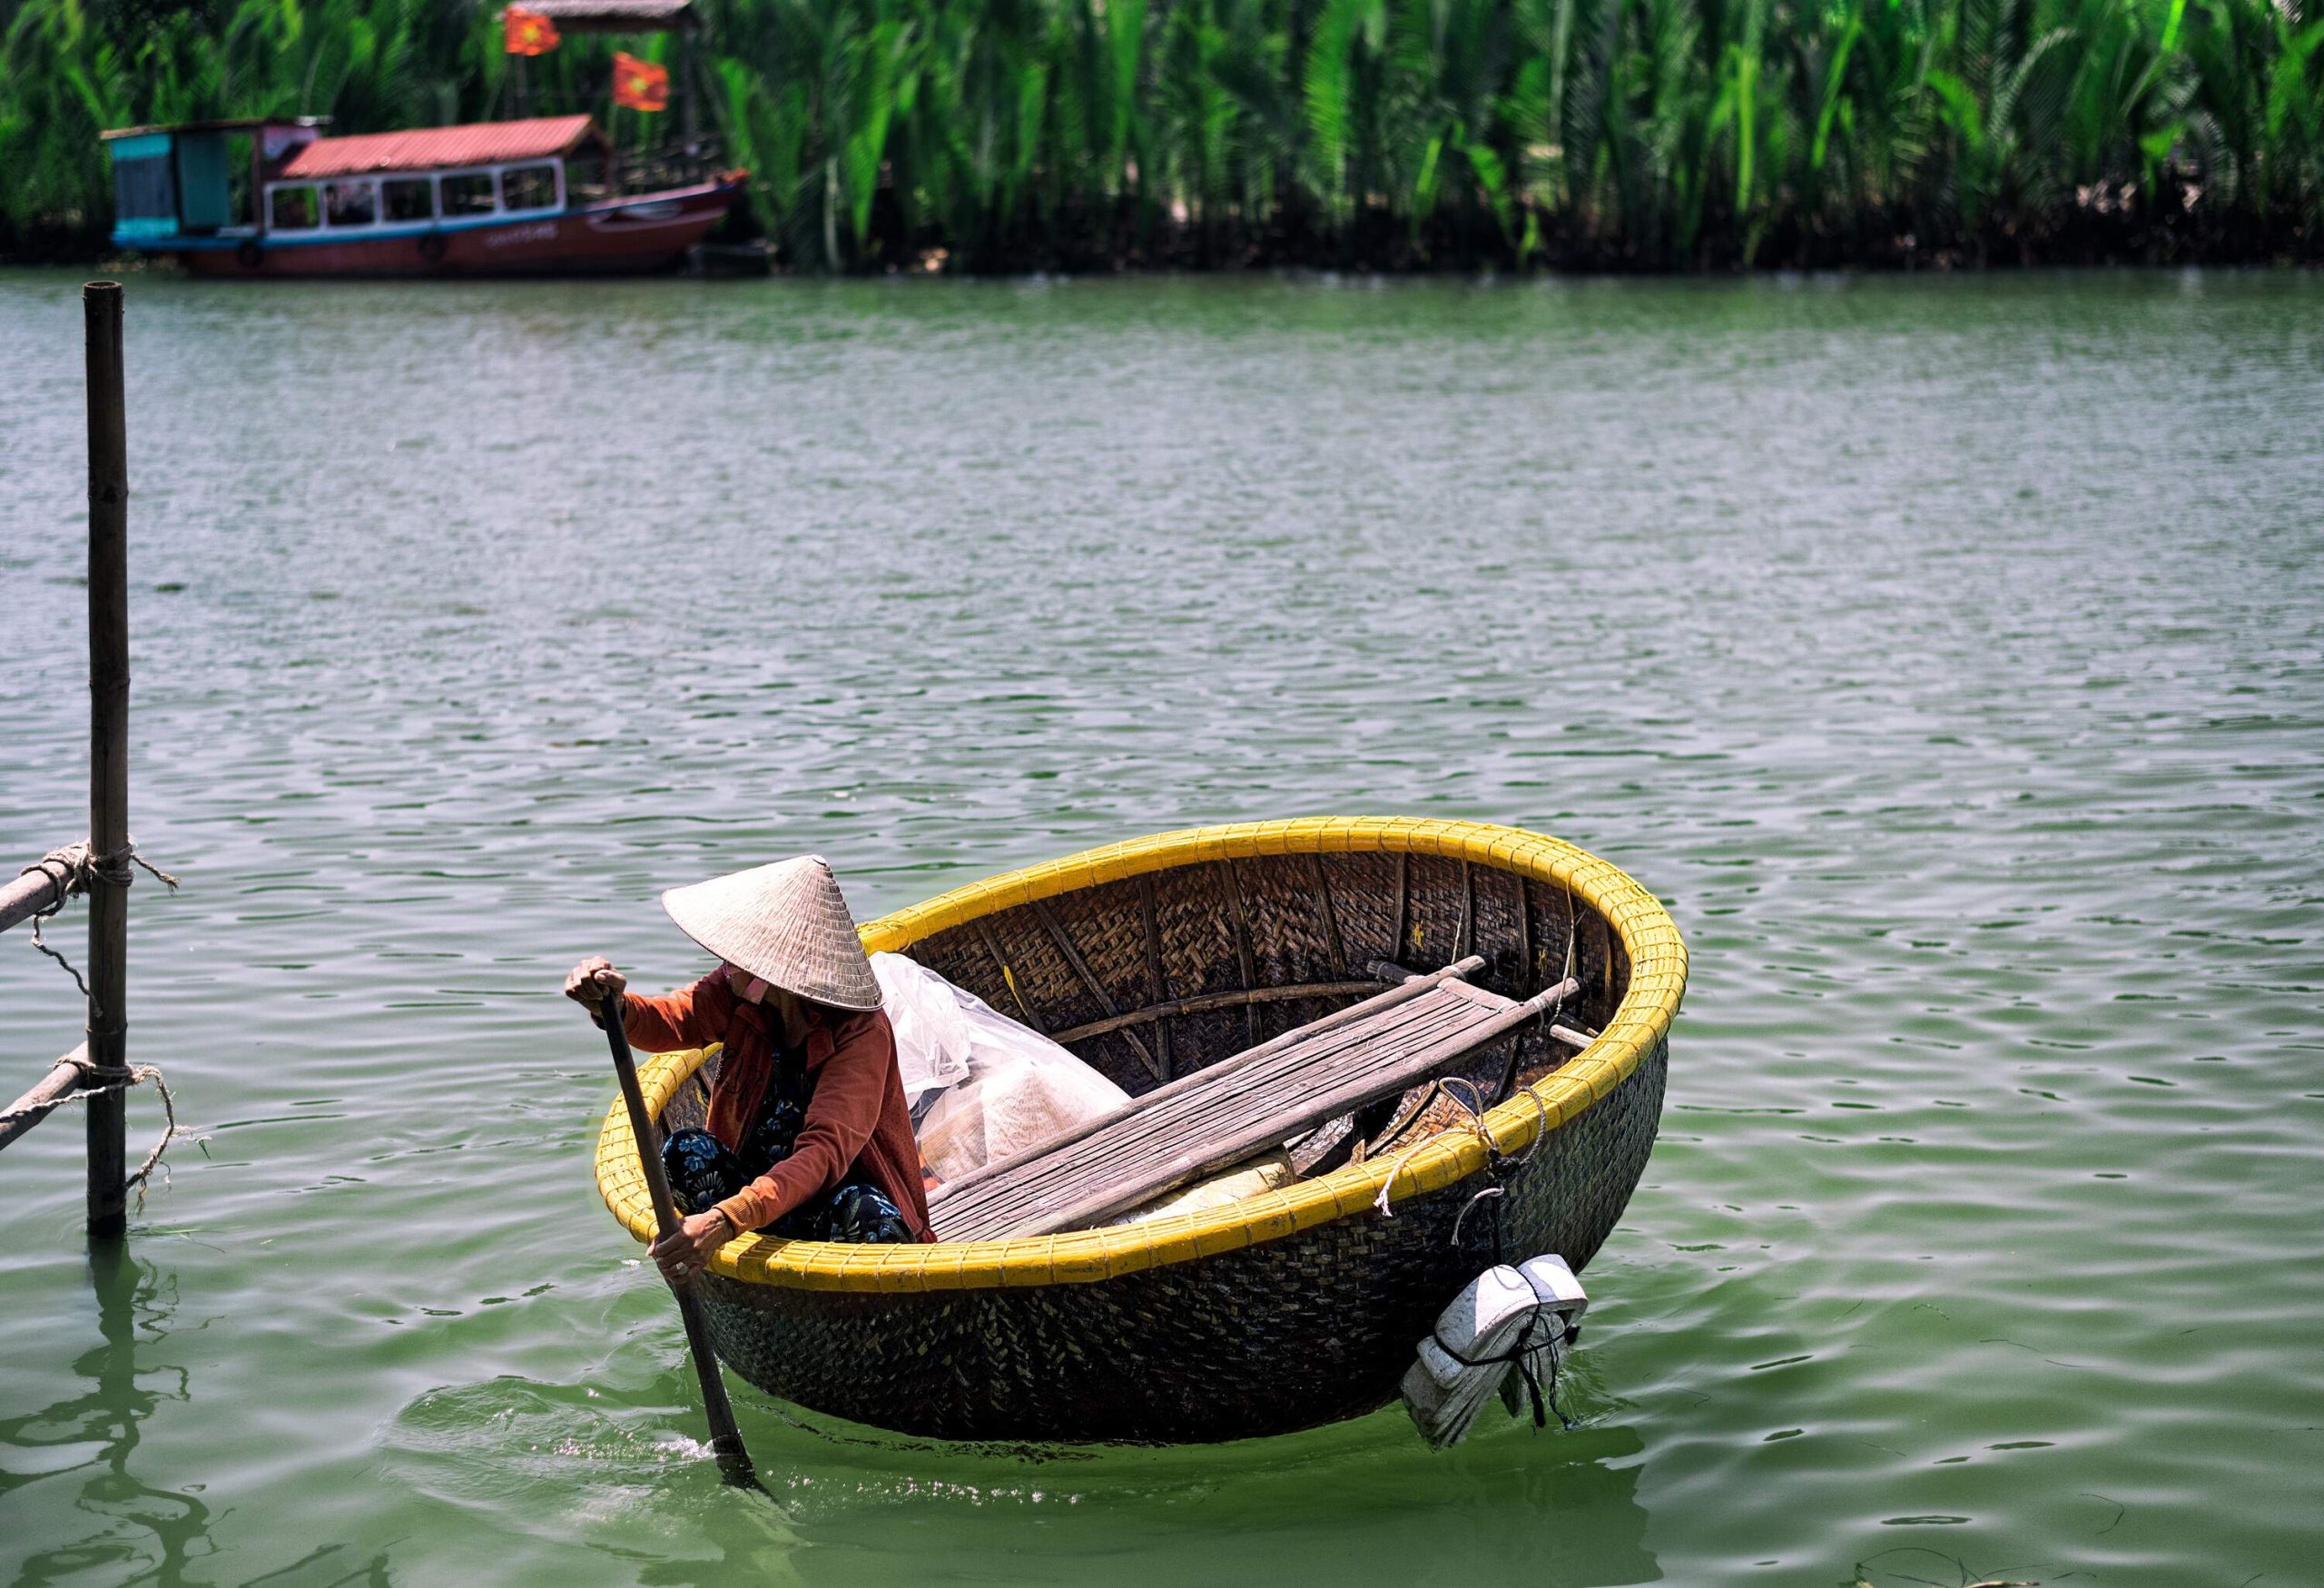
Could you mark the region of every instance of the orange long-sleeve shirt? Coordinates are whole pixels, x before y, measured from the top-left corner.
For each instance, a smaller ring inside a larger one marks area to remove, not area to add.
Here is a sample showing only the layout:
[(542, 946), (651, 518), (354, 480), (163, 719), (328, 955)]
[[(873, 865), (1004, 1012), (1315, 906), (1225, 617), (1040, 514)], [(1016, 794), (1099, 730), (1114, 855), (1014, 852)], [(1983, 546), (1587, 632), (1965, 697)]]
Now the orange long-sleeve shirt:
[[(812, 1090), (793, 1148), (785, 1159), (718, 1206), (742, 1232), (763, 1228), (851, 1179), (866, 1180), (888, 1194), (921, 1241), (933, 1240), (915, 1138), (901, 1083), (891, 1026), (883, 1011), (851, 1011), (809, 1002), (804, 1065)], [(652, 1052), (724, 1043), (709, 1110), (708, 1129), (731, 1149), (738, 1149), (757, 1116), (774, 1070), (773, 1012), (737, 996), (722, 970), (663, 997), (627, 995), (623, 1001), (625, 1031), (632, 1044)]]

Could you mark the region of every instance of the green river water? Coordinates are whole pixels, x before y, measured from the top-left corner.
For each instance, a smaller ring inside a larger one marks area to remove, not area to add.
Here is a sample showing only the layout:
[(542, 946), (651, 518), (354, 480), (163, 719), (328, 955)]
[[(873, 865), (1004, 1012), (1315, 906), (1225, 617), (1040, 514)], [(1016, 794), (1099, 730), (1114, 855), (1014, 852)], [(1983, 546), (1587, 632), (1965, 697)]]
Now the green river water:
[[(197, 1132), (134, 1219), (124, 1258), (94, 1263), (79, 1228), (80, 1125), (54, 1119), (0, 1159), (0, 1579), (42, 1584), (819, 1583), (1965, 1583), (1988, 1576), (2127, 1588), (2324, 1583), (2324, 280), (2211, 273), (1502, 285), (1265, 281), (221, 286), (130, 278), (134, 833), (184, 889), (132, 896), (131, 1056), (162, 1065)], [(657, 987), (702, 968), (653, 903), (658, 888), (809, 848), (832, 858), (863, 918), (999, 869), (1173, 825), (1337, 811), (1475, 817), (1553, 832), (1621, 864), (1669, 903), (1694, 955), (1659, 1144), (1620, 1229), (1586, 1275), (1595, 1302), (1559, 1433), (1498, 1419), (1454, 1453), (1430, 1455), (1396, 1409), (1305, 1435), (1221, 1448), (1015, 1453), (935, 1446), (796, 1412), (733, 1382), (773, 1504), (717, 1484), (670, 1301), (594, 1195), (592, 1139), (612, 1090), (600, 1041), (555, 991), (573, 959), (600, 950)], [(0, 274), (1, 856), (9, 870), (85, 828), (84, 494), (77, 278)], [(16, 931), (0, 942), (7, 1096), (79, 1038), (71, 983)], [(149, 1090), (131, 1104), (133, 1155), (160, 1120)], [(78, 953), (82, 906), (51, 934)]]

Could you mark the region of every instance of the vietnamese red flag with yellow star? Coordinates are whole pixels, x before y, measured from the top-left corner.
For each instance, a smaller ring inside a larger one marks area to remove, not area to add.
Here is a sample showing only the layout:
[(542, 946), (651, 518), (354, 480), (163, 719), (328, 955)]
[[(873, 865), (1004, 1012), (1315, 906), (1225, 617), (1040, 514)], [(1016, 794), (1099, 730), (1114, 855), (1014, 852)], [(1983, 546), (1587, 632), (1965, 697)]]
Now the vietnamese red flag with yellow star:
[(562, 40), (553, 22), (547, 16), (511, 5), (504, 14), (504, 41), (506, 54), (522, 56), (539, 56), (555, 50)]
[(668, 108), (669, 75), (666, 68), (616, 51), (614, 56), (614, 104), (645, 112), (660, 112)]

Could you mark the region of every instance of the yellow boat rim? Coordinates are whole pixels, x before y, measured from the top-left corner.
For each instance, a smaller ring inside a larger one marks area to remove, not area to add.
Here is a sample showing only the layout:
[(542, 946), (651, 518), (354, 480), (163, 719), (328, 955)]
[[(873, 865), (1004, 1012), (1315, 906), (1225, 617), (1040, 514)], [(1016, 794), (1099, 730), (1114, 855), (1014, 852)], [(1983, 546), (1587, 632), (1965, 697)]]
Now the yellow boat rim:
[[(1560, 840), (1519, 829), (1474, 822), (1396, 817), (1311, 817), (1179, 830), (1103, 846), (972, 883), (875, 920), (860, 929), (867, 952), (902, 952), (923, 938), (999, 910), (1190, 863), (1304, 853), (1397, 853), (1472, 862), (1567, 889), (1612, 926), (1631, 962), (1621, 1001), (1597, 1038), (1561, 1067), (1488, 1111), (1481, 1123), (1501, 1153), (1519, 1153), (1606, 1097), (1667, 1036), (1683, 994), (1689, 962), (1677, 927), (1658, 900), (1617, 867)], [(1450, 1185), (1486, 1168), (1487, 1149), (1477, 1130), (1447, 1130), (1408, 1153), (1358, 1164), (1237, 1202), (1133, 1226), (1014, 1239), (871, 1247), (752, 1235), (731, 1240), (712, 1258), (710, 1271), (740, 1283), (803, 1289), (890, 1293), (1088, 1283), (1271, 1241), (1343, 1218), (1374, 1217), (1384, 1189), (1387, 1206)], [(607, 1110), (596, 1154), (596, 1184), (609, 1208), (638, 1241), (651, 1240), (655, 1223), (625, 1110), (617, 1096)], [(647, 1109), (656, 1116), (715, 1049), (659, 1054), (640, 1067)]]

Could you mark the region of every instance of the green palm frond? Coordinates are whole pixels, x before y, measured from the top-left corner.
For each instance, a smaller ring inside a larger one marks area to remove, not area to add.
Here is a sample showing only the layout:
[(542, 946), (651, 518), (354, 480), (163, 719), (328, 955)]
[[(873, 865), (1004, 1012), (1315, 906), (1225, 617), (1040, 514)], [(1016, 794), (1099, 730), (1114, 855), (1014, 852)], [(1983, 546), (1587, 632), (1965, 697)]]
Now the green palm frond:
[[(1911, 232), (1921, 247), (1982, 252), (1989, 242), (2067, 233), (2097, 215), (2242, 240), (2248, 251), (2324, 253), (2324, 20), (2314, 0), (707, 0), (706, 109), (751, 181), (751, 213), (802, 262), (843, 269), (882, 266), (895, 224), (978, 268), (1115, 252), (1123, 223), (1166, 251), (1222, 258), (1270, 231), (1413, 261), (1530, 258), (1546, 236), (1587, 257), (1668, 267), (1757, 261), (1770, 249), (1833, 258)], [(497, 5), (458, 0), (0, 0), (0, 252), (34, 232), (103, 237), (111, 187), (97, 133), (108, 126), (227, 115), (318, 113), (350, 133), (497, 114), (502, 73)], [(528, 69), (536, 89), (575, 104), (602, 94), (609, 41), (576, 34)]]

